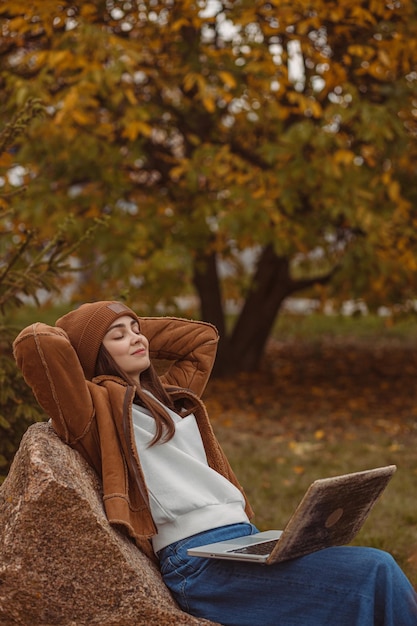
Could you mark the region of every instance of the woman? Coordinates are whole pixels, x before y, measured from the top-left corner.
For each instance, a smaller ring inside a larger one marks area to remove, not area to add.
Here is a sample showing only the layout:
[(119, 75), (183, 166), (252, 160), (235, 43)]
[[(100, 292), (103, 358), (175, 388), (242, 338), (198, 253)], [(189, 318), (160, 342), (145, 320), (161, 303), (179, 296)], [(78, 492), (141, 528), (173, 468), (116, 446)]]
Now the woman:
[[(343, 626), (417, 626), (417, 598), (412, 586), (390, 555), (371, 548), (349, 547), (329, 548), (301, 558), (270, 566), (192, 557), (187, 556), (187, 548), (259, 531), (250, 522), (252, 510), (214, 434), (201, 398), (213, 365), (218, 338), (217, 330), (208, 323), (172, 318), (140, 318), (123, 304), (111, 300), (85, 304), (59, 319), (54, 328), (38, 322), (23, 330), (15, 340), (14, 349), (17, 362), (42, 407), (51, 418), (54, 429), (63, 440), (82, 454), (102, 478), (105, 510), (110, 522), (124, 527), (142, 550), (158, 562), (165, 582), (184, 611), (225, 625), (248, 626), (322, 626), (328, 624)], [(161, 359), (171, 361), (167, 372), (159, 378), (150, 360)]]

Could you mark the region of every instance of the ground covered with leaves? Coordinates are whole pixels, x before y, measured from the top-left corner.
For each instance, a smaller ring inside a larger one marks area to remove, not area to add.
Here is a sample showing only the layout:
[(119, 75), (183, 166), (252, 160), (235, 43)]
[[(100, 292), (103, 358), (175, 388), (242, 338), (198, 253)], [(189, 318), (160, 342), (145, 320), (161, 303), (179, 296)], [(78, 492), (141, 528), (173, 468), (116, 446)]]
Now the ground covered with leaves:
[(392, 340), (366, 341), (342, 338), (324, 339), (315, 341), (271, 341), (260, 371), (241, 375), (233, 379), (211, 380), (206, 391), (205, 400), (217, 434), (256, 511), (256, 524), (262, 528), (283, 526), (311, 481), (317, 478), (394, 463), (399, 468), (392, 481), (372, 512), (355, 543), (382, 548), (392, 553), (417, 587), (417, 507), (415, 496), (417, 484), (417, 351), (412, 342)]
[(392, 341), (382, 342), (377, 345), (353, 340), (325, 340), (313, 342), (281, 342), (271, 341), (260, 371), (241, 375), (234, 379), (212, 380), (207, 389), (206, 400), (212, 419), (225, 426), (237, 426), (255, 432), (281, 434), (296, 440), (312, 433), (317, 439), (352, 438), (367, 436), (383, 431), (392, 435), (406, 435), (417, 428), (417, 346)]

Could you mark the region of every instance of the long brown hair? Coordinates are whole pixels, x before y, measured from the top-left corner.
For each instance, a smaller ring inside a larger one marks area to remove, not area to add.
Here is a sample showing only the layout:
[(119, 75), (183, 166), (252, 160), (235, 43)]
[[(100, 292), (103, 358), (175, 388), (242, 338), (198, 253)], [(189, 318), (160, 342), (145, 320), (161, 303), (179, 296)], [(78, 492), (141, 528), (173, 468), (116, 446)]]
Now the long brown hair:
[[(175, 432), (175, 425), (170, 415), (160, 403), (172, 410), (178, 413), (171, 398), (162, 385), (158, 376), (152, 364), (145, 370), (141, 373), (140, 380), (141, 384), (140, 386), (132, 379), (126, 375), (116, 363), (102, 343), (99, 351), (95, 368), (95, 376), (106, 375), (116, 376), (122, 379), (130, 385), (135, 386), (135, 397), (134, 402), (149, 409), (155, 420), (156, 428), (156, 433), (149, 445), (153, 445), (160, 441), (163, 442), (170, 440), (173, 436)], [(146, 391), (150, 392), (152, 396), (146, 393)], [(154, 399), (155, 397), (159, 402)]]

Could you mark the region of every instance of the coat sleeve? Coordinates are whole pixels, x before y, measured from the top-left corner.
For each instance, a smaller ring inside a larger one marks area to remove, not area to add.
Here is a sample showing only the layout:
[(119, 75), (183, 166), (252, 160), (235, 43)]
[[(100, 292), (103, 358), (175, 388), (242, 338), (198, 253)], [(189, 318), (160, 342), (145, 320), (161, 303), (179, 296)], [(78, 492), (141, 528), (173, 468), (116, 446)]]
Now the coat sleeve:
[(52, 420), (53, 428), (65, 442), (72, 445), (87, 432), (94, 417), (94, 409), (91, 397), (82, 367), (65, 331), (59, 328), (46, 325), (38, 322), (31, 325), (20, 332), (14, 342), (14, 356), (26, 382), (31, 388), (38, 402)]
[(161, 377), (161, 381), (165, 384), (177, 386), (190, 389), (200, 397), (203, 393), (207, 383), (214, 364), (219, 336), (216, 328), (211, 324), (204, 322), (171, 317), (161, 317), (157, 318), (145, 317), (140, 319), (141, 331), (149, 341), (151, 359), (166, 360), (170, 362), (168, 369)]

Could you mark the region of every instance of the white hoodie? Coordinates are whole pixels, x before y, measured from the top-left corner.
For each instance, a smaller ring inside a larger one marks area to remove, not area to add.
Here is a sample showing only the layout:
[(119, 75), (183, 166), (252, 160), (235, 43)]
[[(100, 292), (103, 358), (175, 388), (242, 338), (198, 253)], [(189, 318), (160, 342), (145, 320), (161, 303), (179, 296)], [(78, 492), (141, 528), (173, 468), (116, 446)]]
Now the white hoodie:
[(220, 526), (249, 521), (244, 509), (245, 503), (241, 492), (225, 478), (208, 466), (204, 448), (196, 421), (193, 413), (183, 418), (174, 412), (167, 409), (176, 425), (175, 434), (171, 440), (148, 447), (155, 433), (155, 422), (150, 412), (145, 408), (133, 405), (133, 421), (136, 444), (150, 498), (151, 513), (159, 533), (152, 539), (155, 553), (172, 543), (192, 535)]

